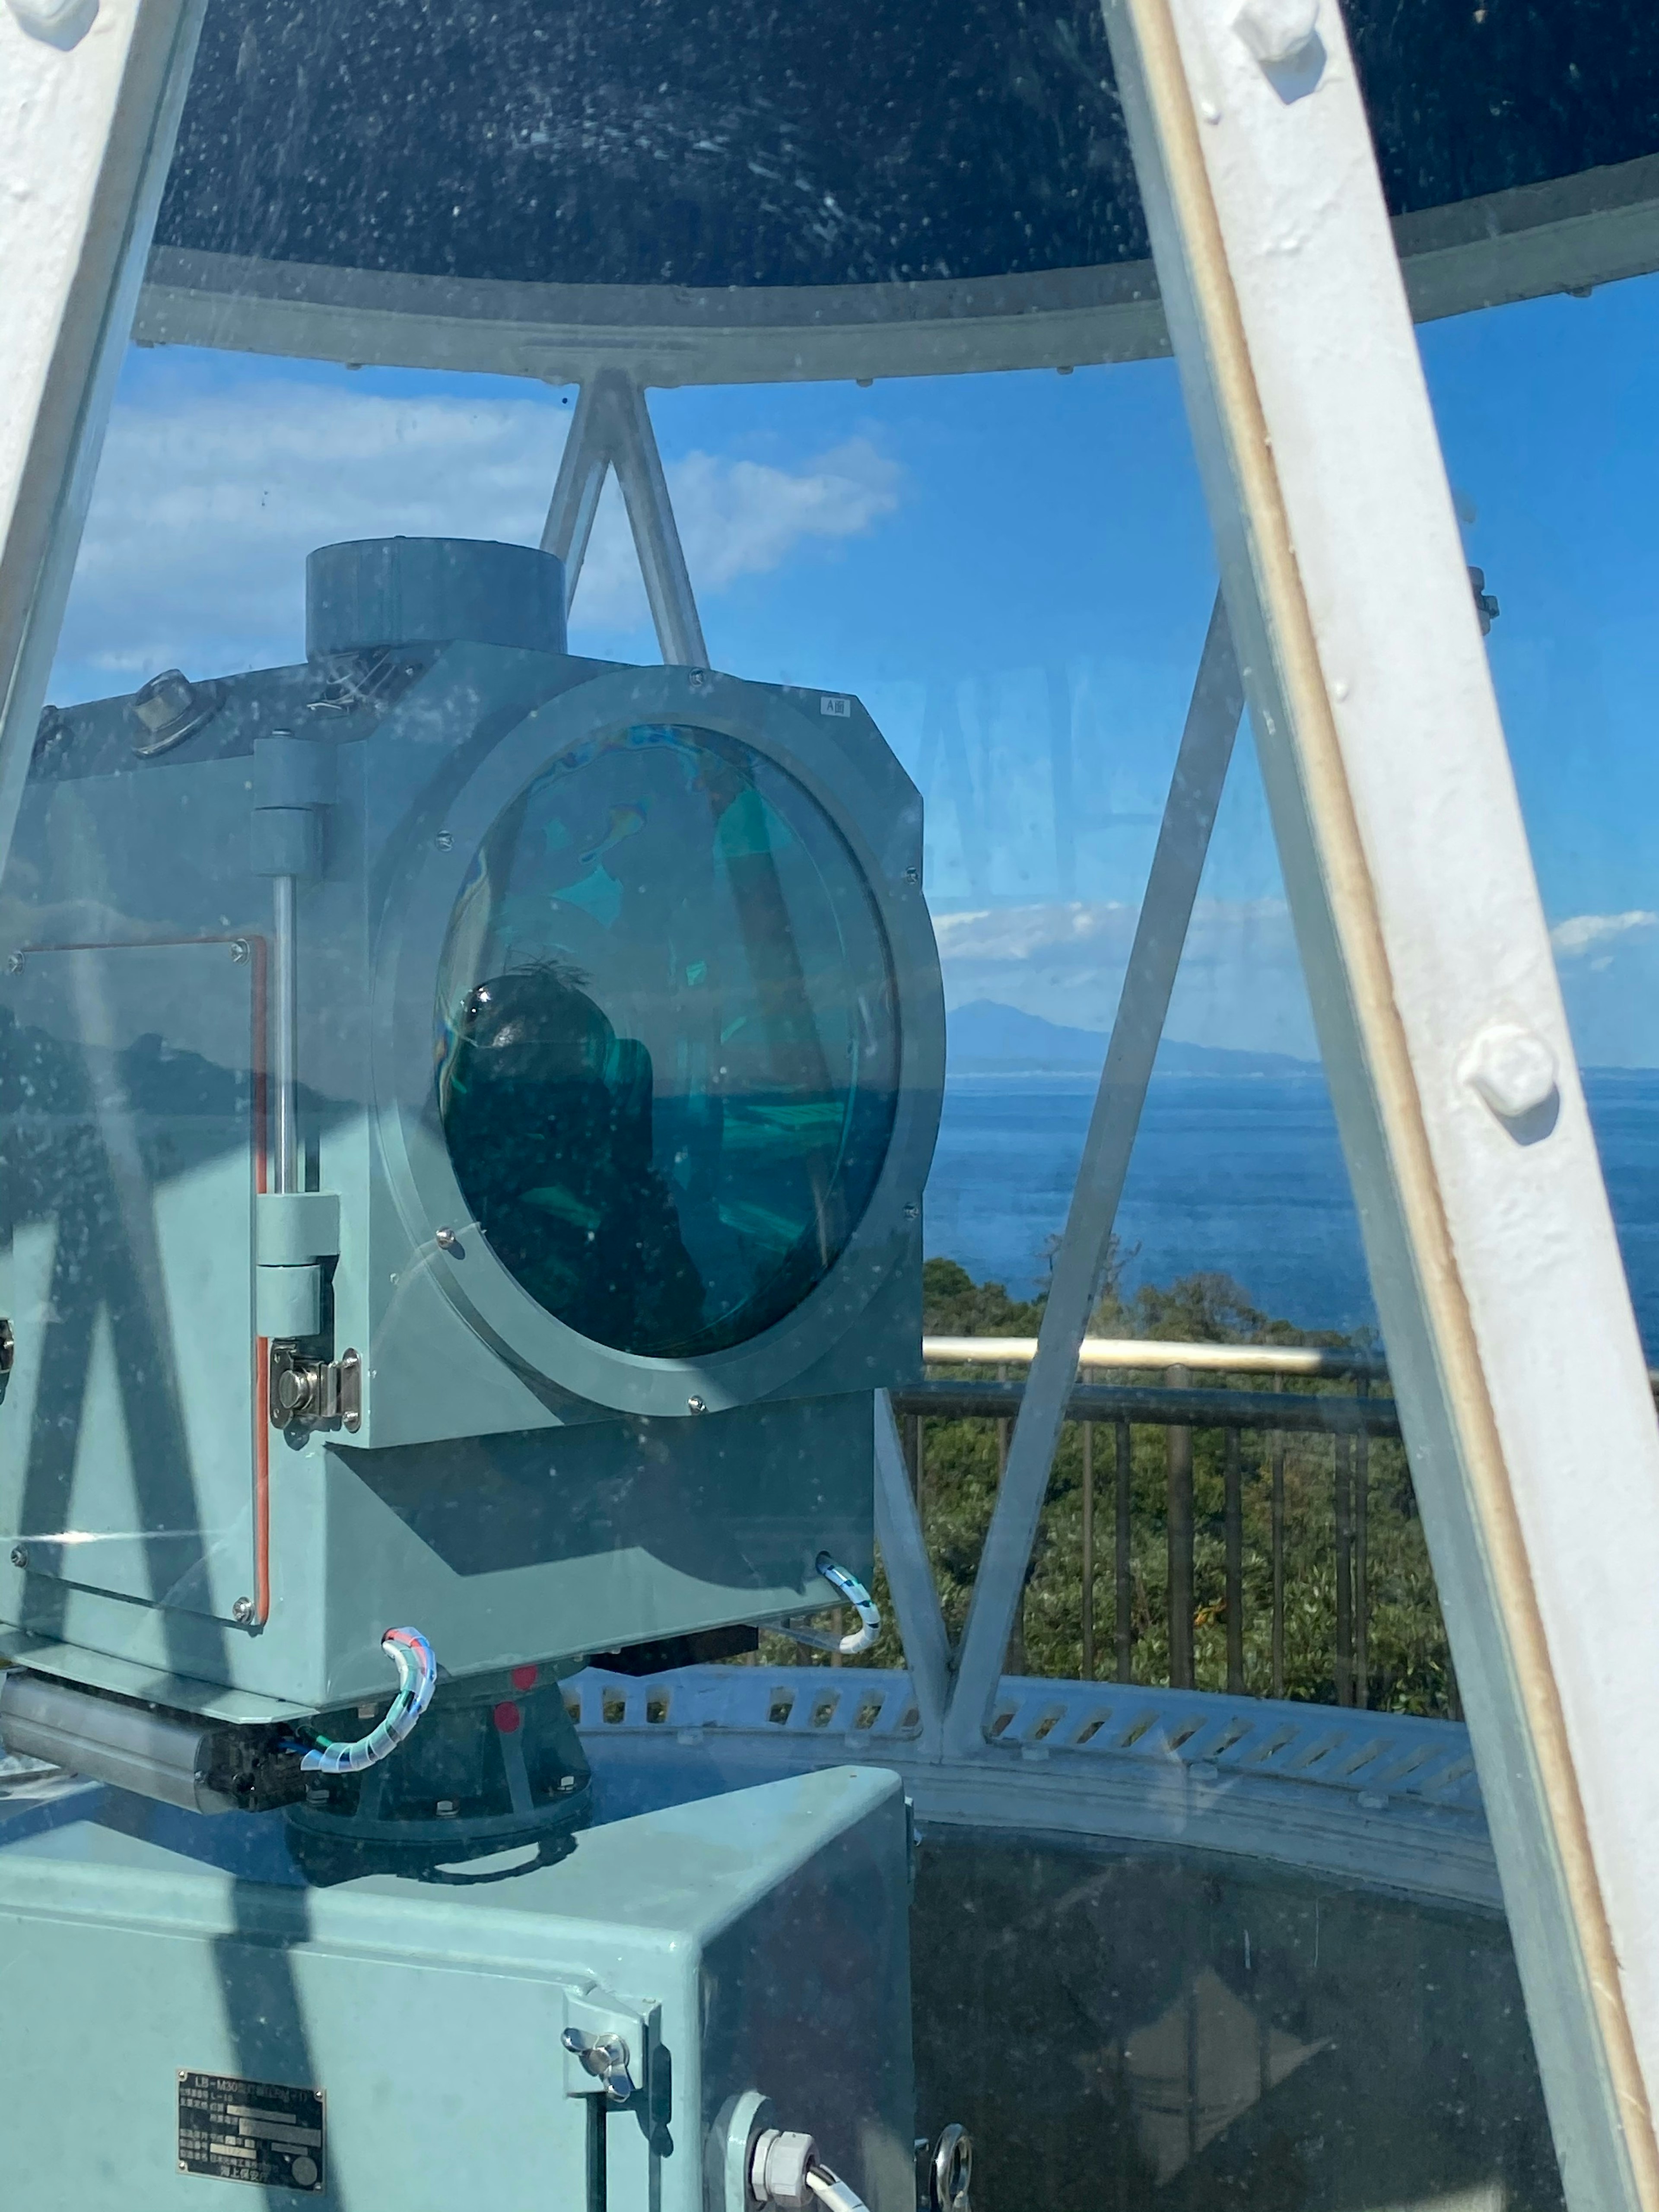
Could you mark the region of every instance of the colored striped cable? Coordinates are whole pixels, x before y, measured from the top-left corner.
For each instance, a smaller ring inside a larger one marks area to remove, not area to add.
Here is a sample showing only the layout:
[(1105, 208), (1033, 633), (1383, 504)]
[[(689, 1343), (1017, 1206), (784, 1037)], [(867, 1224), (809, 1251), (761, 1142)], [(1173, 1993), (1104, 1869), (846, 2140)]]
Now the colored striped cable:
[(365, 1738), (341, 1744), (323, 1739), (301, 1759), (301, 1771), (336, 1774), (360, 1772), (379, 1763), (408, 1737), (428, 1705), (435, 1686), (437, 1667), (431, 1646), (419, 1632), (408, 1626), (387, 1630), (380, 1643), (399, 1670), (399, 1688), (385, 1717)]
[(855, 1656), (869, 1650), (876, 1642), (881, 1626), (881, 1613), (865, 1586), (851, 1571), (840, 1565), (826, 1553), (820, 1553), (815, 1563), (815, 1571), (833, 1587), (839, 1597), (852, 1604), (860, 1616), (860, 1627), (838, 1638), (811, 1629), (784, 1622), (782, 1631), (794, 1640), (811, 1648), (835, 1651), (844, 1656)]

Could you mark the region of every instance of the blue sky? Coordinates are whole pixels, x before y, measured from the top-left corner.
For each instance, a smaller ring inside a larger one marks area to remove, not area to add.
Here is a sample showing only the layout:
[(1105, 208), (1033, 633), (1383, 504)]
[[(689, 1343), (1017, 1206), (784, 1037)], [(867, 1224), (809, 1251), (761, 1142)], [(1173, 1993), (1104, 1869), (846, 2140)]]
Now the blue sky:
[[(858, 690), (927, 790), (929, 880), (953, 1002), (984, 994), (1090, 1028), (1108, 1025), (1215, 574), (1171, 363), (854, 385), (697, 388), (652, 395), (713, 659), (740, 674)], [(1430, 325), (1422, 347), (1469, 550), (1502, 604), (1492, 659), (1583, 1058), (1659, 1065), (1659, 750), (1653, 744), (1659, 459), (1651, 404), (1659, 279)], [(556, 466), (570, 395), (515, 380), (362, 370), (163, 349), (130, 355), (100, 474), (52, 696), (62, 701), (125, 690), (169, 662), (203, 674), (301, 655), (303, 551), (331, 538), (428, 531), (534, 539)], [(1170, 1028), (1196, 1042), (1314, 1051), (1260, 785), (1246, 744), (1231, 784)], [(614, 497), (574, 609), (573, 644), (620, 659), (653, 657), (641, 598)], [(1056, 806), (1054, 732), (1070, 720), (1072, 797)]]

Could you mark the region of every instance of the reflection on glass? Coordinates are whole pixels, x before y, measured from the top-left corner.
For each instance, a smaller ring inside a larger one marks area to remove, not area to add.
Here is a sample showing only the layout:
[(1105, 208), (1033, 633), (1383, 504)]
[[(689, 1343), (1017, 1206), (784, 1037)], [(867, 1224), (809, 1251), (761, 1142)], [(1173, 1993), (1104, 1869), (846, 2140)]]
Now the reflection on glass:
[(508, 810), (483, 847), (453, 921), (440, 988), (440, 1105), (456, 1174), (484, 1237), (506, 1266), (551, 1314), (612, 1348), (659, 1357), (692, 1357), (739, 1344), (785, 1318), (826, 1275), (851, 1238), (880, 1175), (895, 1111), (898, 1046), (886, 945), (870, 896), (841, 836), (801, 787), (745, 744), (707, 730), (639, 726), (569, 750)]

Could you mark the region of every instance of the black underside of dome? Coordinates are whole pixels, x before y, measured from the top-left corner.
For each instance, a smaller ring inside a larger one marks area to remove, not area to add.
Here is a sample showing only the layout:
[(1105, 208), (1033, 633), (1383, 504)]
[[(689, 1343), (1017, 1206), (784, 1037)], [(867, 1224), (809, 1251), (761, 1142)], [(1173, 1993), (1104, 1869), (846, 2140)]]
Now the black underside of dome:
[[(161, 247), (471, 280), (724, 289), (977, 278), (1141, 260), (1149, 250), (1097, 0), (211, 0), (156, 239)], [(1659, 14), (1636, 0), (1358, 0), (1347, 9), (1393, 212), (1409, 213), (1659, 151)]]

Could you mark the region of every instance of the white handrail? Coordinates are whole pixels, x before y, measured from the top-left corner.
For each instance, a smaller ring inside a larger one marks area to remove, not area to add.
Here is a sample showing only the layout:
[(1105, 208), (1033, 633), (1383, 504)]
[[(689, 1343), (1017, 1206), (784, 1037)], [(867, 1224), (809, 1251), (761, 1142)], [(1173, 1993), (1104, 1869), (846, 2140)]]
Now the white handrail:
[[(1147, 1371), (1178, 1367), (1199, 1371), (1305, 1376), (1382, 1376), (1388, 1373), (1385, 1362), (1330, 1348), (1278, 1345), (1245, 1345), (1085, 1337), (1080, 1348), (1079, 1366)], [(929, 1336), (923, 1340), (923, 1357), (927, 1364), (955, 1364), (1030, 1365), (1036, 1357), (1036, 1338), (972, 1336)]]

